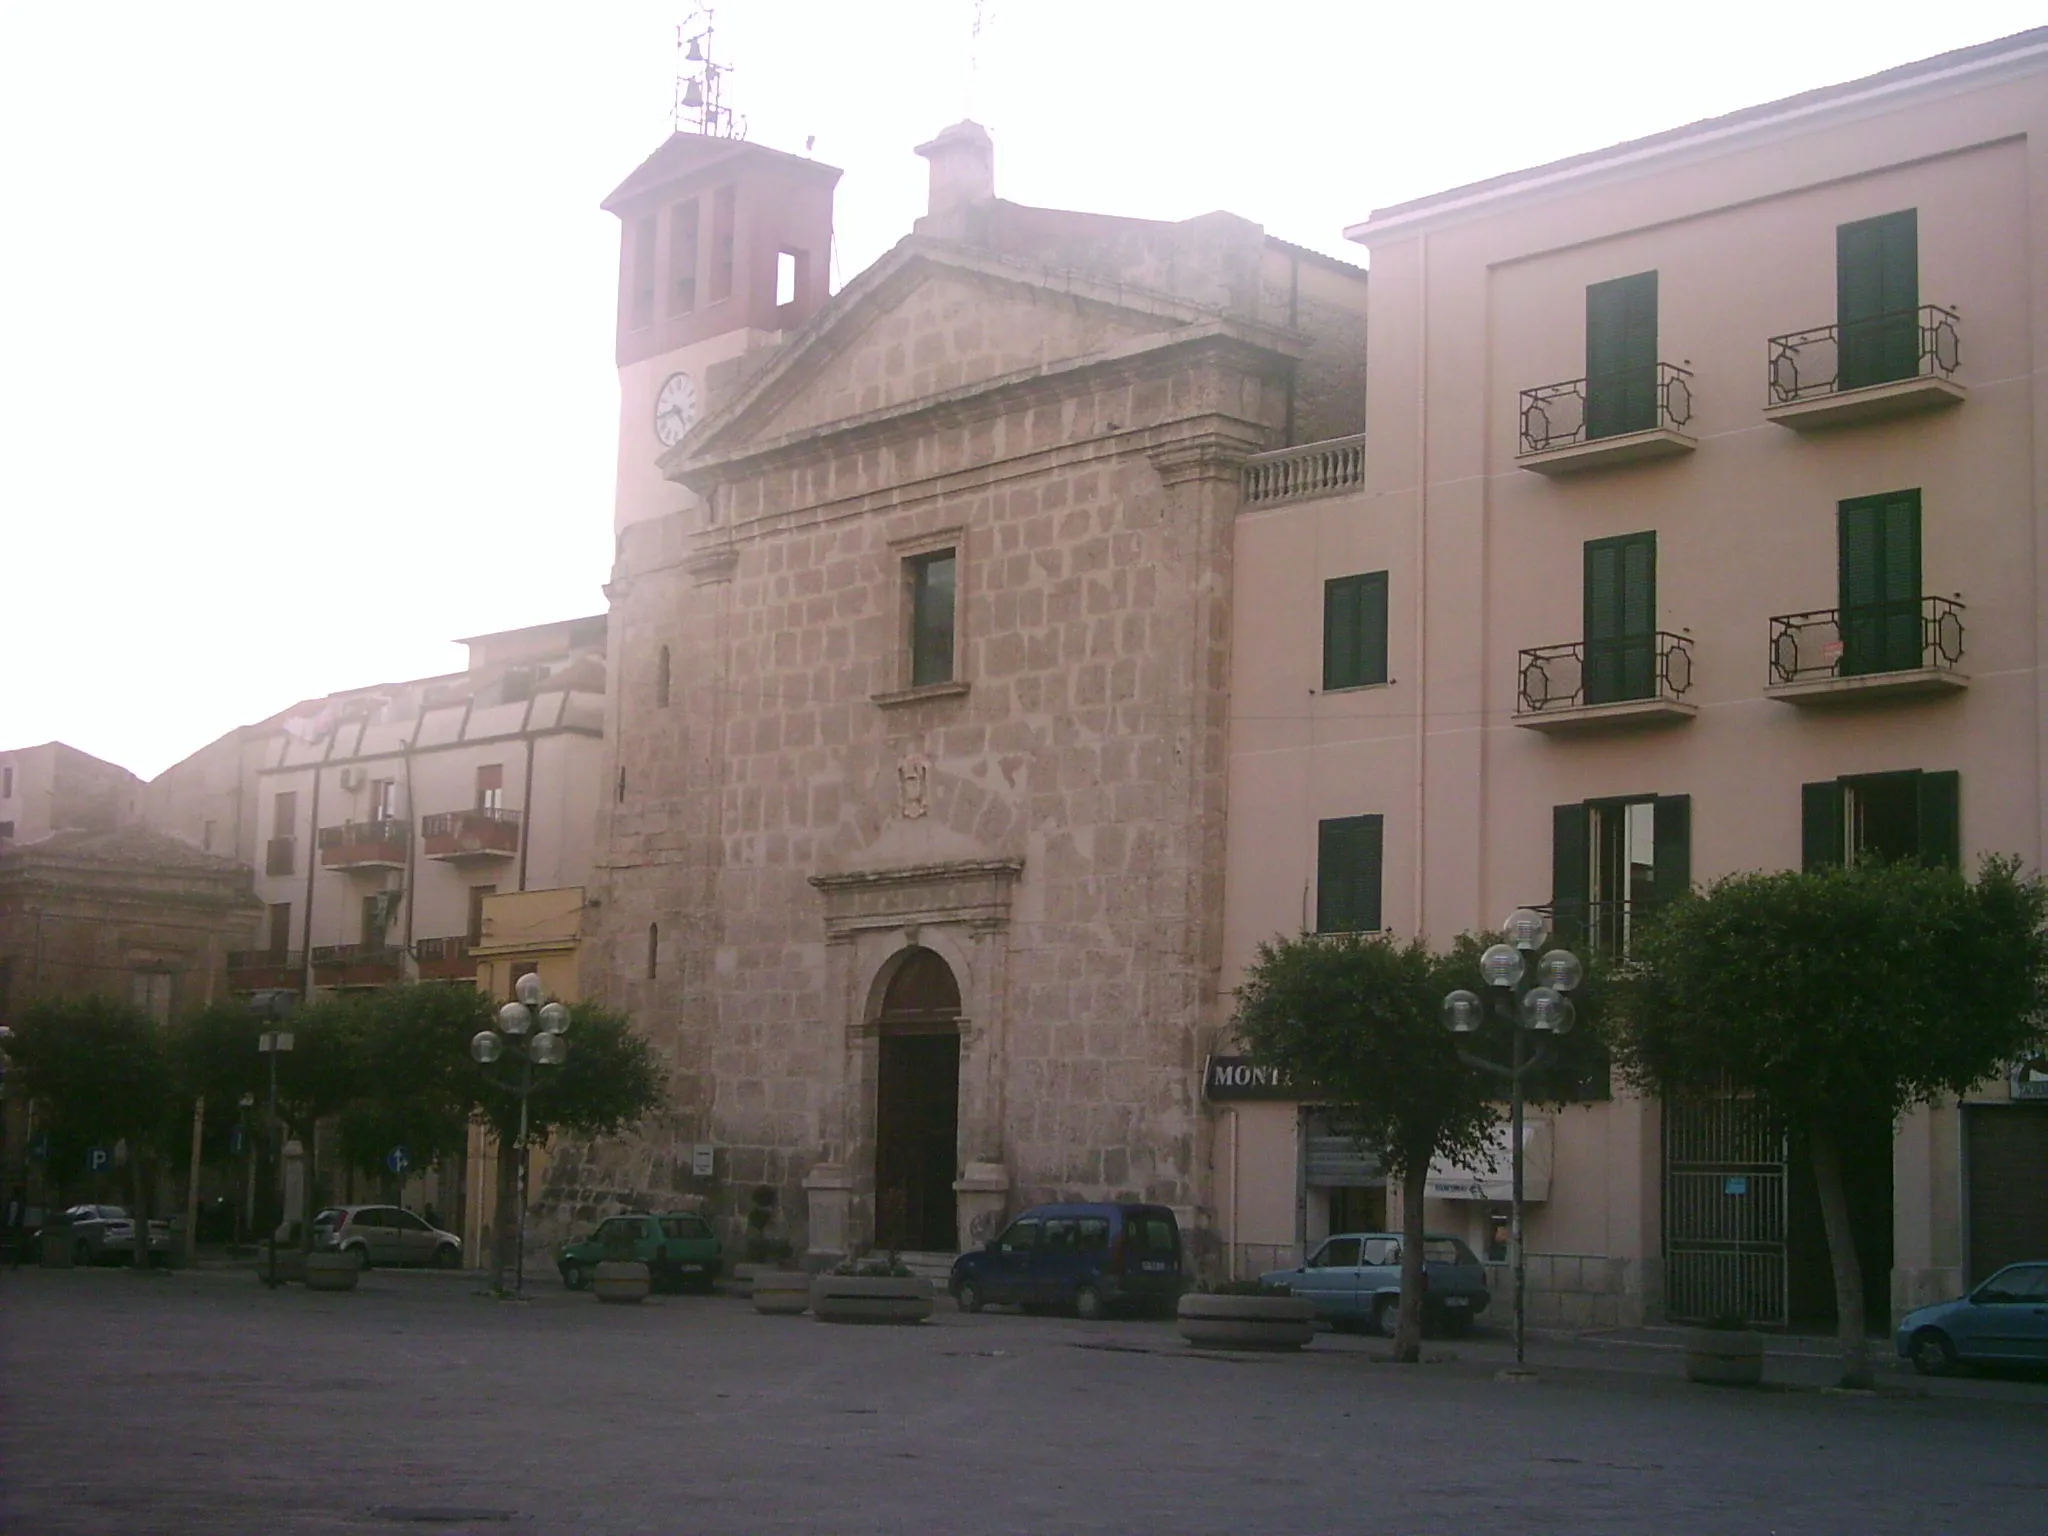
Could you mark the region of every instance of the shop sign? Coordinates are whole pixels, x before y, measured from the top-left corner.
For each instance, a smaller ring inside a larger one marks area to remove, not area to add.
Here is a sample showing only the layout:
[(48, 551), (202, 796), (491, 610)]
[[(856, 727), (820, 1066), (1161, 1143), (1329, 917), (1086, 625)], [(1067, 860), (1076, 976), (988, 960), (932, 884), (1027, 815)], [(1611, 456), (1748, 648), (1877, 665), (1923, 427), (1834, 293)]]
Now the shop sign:
[(2013, 1072), (2010, 1080), (2011, 1096), (2014, 1100), (2048, 1101), (2048, 1056), (2039, 1056), (2021, 1063)]
[(1288, 1074), (1278, 1067), (1257, 1063), (1251, 1058), (1239, 1055), (1212, 1055), (1206, 1061), (1204, 1091), (1206, 1099), (1213, 1101), (1294, 1100), (1301, 1096)]

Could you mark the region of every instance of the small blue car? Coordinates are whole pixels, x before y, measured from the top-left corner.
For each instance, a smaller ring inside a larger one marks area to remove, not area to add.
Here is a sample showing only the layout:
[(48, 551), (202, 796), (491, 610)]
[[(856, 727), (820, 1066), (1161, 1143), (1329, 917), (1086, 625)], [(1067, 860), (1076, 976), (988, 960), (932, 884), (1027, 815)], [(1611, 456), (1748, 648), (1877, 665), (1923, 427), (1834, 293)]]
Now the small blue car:
[(2048, 1365), (2048, 1261), (2011, 1264), (1992, 1275), (1966, 1297), (1917, 1309), (1903, 1316), (1896, 1331), (1897, 1353), (1925, 1375), (1941, 1375), (1952, 1371), (1959, 1362)]
[(1183, 1288), (1181, 1236), (1172, 1210), (1159, 1204), (1063, 1203), (1030, 1207), (980, 1250), (961, 1254), (952, 1265), (948, 1287), (963, 1312), (977, 1312), (990, 1303), (1011, 1303), (1030, 1309), (1059, 1307), (1091, 1321), (1118, 1309), (1170, 1316)]
[[(1301, 1267), (1261, 1274), (1262, 1284), (1287, 1287), (1294, 1296), (1312, 1301), (1318, 1316), (1341, 1330), (1371, 1325), (1378, 1332), (1391, 1335), (1399, 1305), (1402, 1237), (1399, 1233), (1372, 1232), (1331, 1235)], [(1423, 1321), (1427, 1330), (1462, 1337), (1490, 1300), (1484, 1269), (1465, 1243), (1455, 1237), (1430, 1235), (1424, 1238), (1425, 1291)]]

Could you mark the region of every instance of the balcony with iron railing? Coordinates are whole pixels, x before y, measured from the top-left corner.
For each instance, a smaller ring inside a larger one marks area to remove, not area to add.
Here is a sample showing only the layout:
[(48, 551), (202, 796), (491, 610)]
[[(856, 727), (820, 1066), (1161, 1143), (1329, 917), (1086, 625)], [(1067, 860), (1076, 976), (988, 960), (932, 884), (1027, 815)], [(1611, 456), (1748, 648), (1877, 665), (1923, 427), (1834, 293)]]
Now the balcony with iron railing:
[(1969, 677), (1960, 670), (1965, 641), (1964, 604), (1958, 599), (1928, 596), (1859, 606), (1777, 616), (1771, 618), (1768, 697), (1808, 706), (1854, 703), (1888, 697), (1951, 693), (1968, 687)]
[(350, 822), (337, 826), (323, 827), (317, 832), (321, 868), (343, 870), (377, 870), (405, 868), (410, 834), (410, 825), (404, 820), (387, 818), (364, 822)]
[(1365, 462), (1365, 435), (1357, 434), (1257, 454), (1246, 459), (1243, 471), (1243, 504), (1248, 507), (1319, 498), (1346, 493), (1363, 485)]
[(415, 942), (413, 949), (419, 980), (475, 980), (477, 964), (471, 953), (471, 941), (466, 935), (422, 939)]
[(1695, 717), (1698, 707), (1685, 699), (1694, 679), (1691, 637), (1661, 632), (1612, 639), (1586, 640), (1520, 651), (1515, 725), (1547, 734), (1580, 734), (1634, 726), (1678, 723)]
[(1960, 364), (1959, 317), (1955, 311), (1931, 304), (1845, 324), (1828, 325), (1769, 339), (1767, 418), (1796, 431), (1820, 430), (1946, 408), (1964, 401), (1968, 391), (1953, 378)]
[(1697, 442), (1685, 432), (1693, 416), (1692, 375), (1686, 368), (1662, 362), (1607, 374), (1575, 379), (1520, 392), (1517, 462), (1523, 469), (1554, 476), (1689, 453)]
[(303, 986), (305, 955), (302, 951), (263, 949), (250, 951), (230, 951), (227, 957), (228, 984), (232, 991), (295, 990)]
[(403, 950), (395, 946), (356, 943), (313, 947), (310, 955), (317, 985), (335, 988), (363, 987), (393, 984), (403, 979)]
[(456, 864), (484, 862), (515, 857), (520, 849), (521, 819), (519, 811), (495, 808), (473, 808), (424, 816), (421, 825), (424, 855), (428, 858)]

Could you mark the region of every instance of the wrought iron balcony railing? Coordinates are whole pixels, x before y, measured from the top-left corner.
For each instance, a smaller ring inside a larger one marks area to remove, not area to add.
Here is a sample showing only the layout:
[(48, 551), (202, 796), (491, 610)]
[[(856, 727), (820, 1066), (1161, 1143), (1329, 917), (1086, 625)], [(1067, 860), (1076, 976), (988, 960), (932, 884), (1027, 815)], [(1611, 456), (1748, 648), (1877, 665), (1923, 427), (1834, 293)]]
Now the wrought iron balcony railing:
[(1584, 641), (1520, 651), (1518, 712), (1525, 715), (1586, 706), (1658, 698), (1681, 701), (1692, 685), (1693, 662), (1691, 637), (1660, 632), (1611, 640)]
[(1847, 324), (1829, 325), (1769, 339), (1769, 401), (1772, 406), (1789, 405), (1845, 391), (1918, 377), (1952, 378), (1960, 364), (1959, 317), (1954, 311), (1931, 304)]
[(429, 857), (460, 862), (467, 859), (508, 857), (518, 853), (522, 820), (519, 811), (492, 807), (437, 813), (422, 817), (421, 828), (425, 854)]
[(1244, 466), (1243, 501), (1248, 506), (1339, 494), (1363, 483), (1364, 473), (1365, 436), (1358, 434), (1250, 456)]
[(411, 825), (405, 820), (386, 818), (319, 828), (318, 843), (321, 866), (329, 869), (395, 867), (404, 865)]
[(1614, 959), (1626, 957), (1633, 935), (1655, 910), (1654, 901), (1621, 899), (1561, 900), (1539, 909), (1552, 920), (1553, 942), (1579, 946)]
[(227, 957), (227, 969), (233, 982), (238, 985), (275, 984), (270, 982), (248, 983), (244, 978), (252, 975), (288, 975), (295, 982), (304, 969), (305, 956), (303, 952), (292, 950), (260, 949), (245, 951), (230, 951)]
[(1520, 454), (1526, 456), (1584, 444), (1609, 437), (1658, 429), (1684, 431), (1693, 413), (1691, 372), (1674, 364), (1658, 364), (1553, 384), (1520, 392)]
[(474, 978), (476, 963), (471, 956), (471, 941), (466, 935), (420, 939), (415, 942), (413, 950), (421, 980)]
[(1964, 603), (1954, 599), (1930, 596), (1851, 608), (1821, 610), (1773, 617), (1770, 621), (1770, 676), (1775, 685), (1916, 670), (1952, 670), (1961, 664), (1964, 647)]

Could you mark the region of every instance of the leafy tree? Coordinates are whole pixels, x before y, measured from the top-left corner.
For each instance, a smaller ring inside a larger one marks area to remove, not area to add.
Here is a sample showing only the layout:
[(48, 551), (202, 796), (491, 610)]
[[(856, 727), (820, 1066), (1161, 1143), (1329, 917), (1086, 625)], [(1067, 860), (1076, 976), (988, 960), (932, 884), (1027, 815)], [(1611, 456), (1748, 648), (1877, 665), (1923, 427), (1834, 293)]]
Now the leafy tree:
[(1907, 863), (1731, 876), (1670, 907), (1642, 934), (1617, 986), (1625, 1028), (1619, 1043), (1622, 1067), (1637, 1084), (1663, 1095), (1734, 1091), (1758, 1094), (1809, 1150), (1834, 1274), (1844, 1385), (1869, 1386), (1864, 1293), (1842, 1175), (1843, 1140), (1875, 1113), (1891, 1120), (1909, 1106), (1959, 1095), (2040, 1045), (2048, 1017), (2048, 885), (2020, 875), (2017, 861), (1993, 859), (1972, 883), (1959, 873)]
[(1331, 1106), (1341, 1126), (1374, 1150), (1401, 1188), (1403, 1225), (1401, 1299), (1394, 1345), (1394, 1358), (1411, 1364), (1419, 1359), (1423, 1276), (1424, 1198), (1428, 1168), (1434, 1159), (1478, 1157), (1497, 1118), (1489, 1086), (1460, 1060), (1457, 1042), (1440, 1023), (1444, 994), (1467, 982), (1459, 964), (1416, 941), (1401, 942), (1382, 935), (1306, 935), (1262, 943), (1238, 991), (1237, 1033), (1258, 1060), (1281, 1068)]
[(467, 1124), (474, 1098), (475, 1068), (467, 1055), (470, 1037), (490, 1023), (491, 1002), (471, 987), (429, 983), (384, 988), (351, 996), (353, 1038), (359, 1054), (360, 1090), (340, 1115), (340, 1151), (349, 1167), (389, 1180), (393, 1178), (386, 1160), (393, 1147), (405, 1147), (418, 1166), (465, 1153)]
[[(284, 1019), (264, 1026), (291, 1034), (293, 1049), (276, 1054), (278, 1113), (289, 1135), (303, 1147), (306, 1211), (308, 1218), (319, 1206), (319, 1169), (317, 1131), (319, 1123), (348, 1109), (366, 1090), (363, 1012), (354, 999), (346, 995), (329, 995), (297, 1007)], [(313, 1226), (309, 1218), (301, 1225), (301, 1247), (310, 1250)], [(266, 1094), (269, 1064), (262, 1063)]]
[(168, 1131), (171, 1073), (163, 1032), (146, 1014), (127, 1004), (94, 995), (80, 999), (42, 999), (25, 1009), (8, 1049), (25, 1092), (45, 1109), (56, 1139), (71, 1145), (127, 1145), (136, 1268), (146, 1268), (149, 1256), (147, 1238), (155, 1155)]
[[(545, 1145), (558, 1131), (589, 1137), (617, 1134), (633, 1125), (664, 1101), (667, 1074), (649, 1041), (632, 1030), (625, 1016), (589, 1003), (572, 1004), (567, 1056), (561, 1065), (534, 1067), (536, 1086), (527, 1105), (527, 1145)], [(496, 1243), (492, 1261), (494, 1289), (505, 1289), (505, 1275), (512, 1265), (518, 1218), (518, 1164), (515, 1154), (520, 1124), (520, 1099), (503, 1085), (518, 1081), (519, 1064), (505, 1059), (488, 1070), (467, 1062), (465, 1039), (464, 1059), (469, 1068), (473, 1108), (497, 1146)]]

